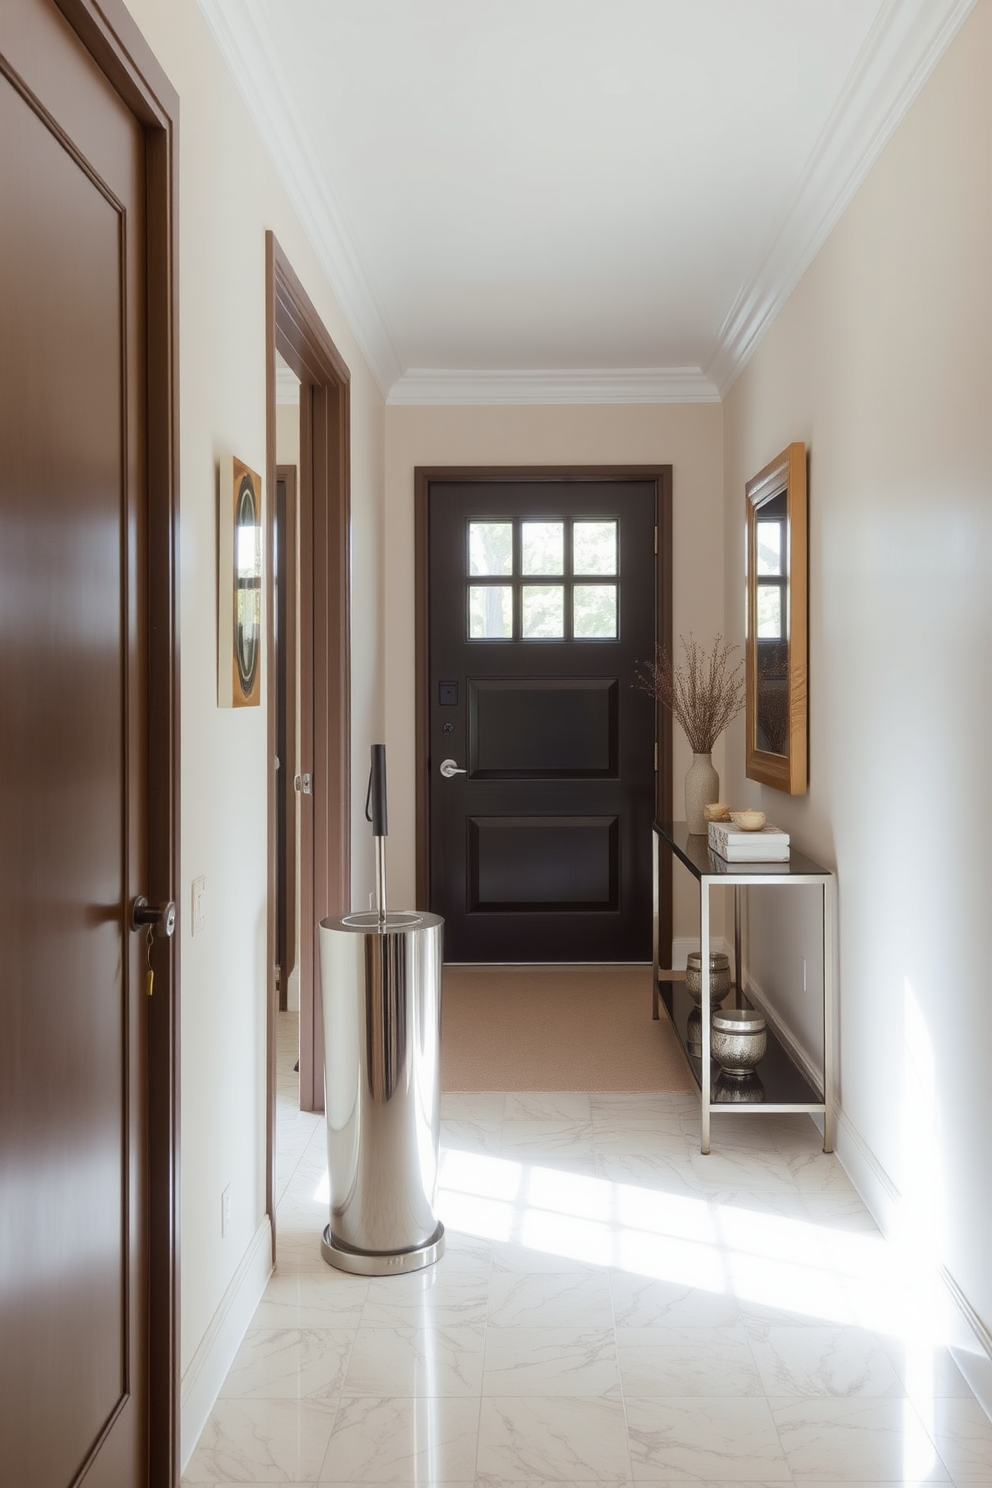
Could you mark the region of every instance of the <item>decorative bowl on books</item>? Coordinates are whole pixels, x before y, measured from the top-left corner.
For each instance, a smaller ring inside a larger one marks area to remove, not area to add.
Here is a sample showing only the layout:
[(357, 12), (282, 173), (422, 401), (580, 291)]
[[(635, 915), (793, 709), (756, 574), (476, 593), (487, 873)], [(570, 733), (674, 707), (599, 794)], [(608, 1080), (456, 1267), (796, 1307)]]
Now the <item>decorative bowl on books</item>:
[(743, 831), (757, 831), (764, 827), (766, 820), (765, 813), (757, 810), (748, 809), (739, 811), (731, 812), (730, 817), (734, 824)]
[(722, 802), (704, 805), (703, 809), (704, 819), (708, 822), (716, 822), (731, 821), (731, 816), (729, 805)]
[[(731, 986), (731, 976), (729, 956), (721, 952), (713, 952), (709, 957), (711, 1005), (716, 1006), (726, 998)], [(685, 986), (687, 991), (697, 1004), (701, 1002), (701, 952), (695, 951), (689, 953), (687, 957)]]
[(714, 1010), (711, 1020), (711, 1053), (726, 1075), (741, 1076), (751, 1074), (767, 1051), (767, 1031), (765, 1017), (751, 1009)]

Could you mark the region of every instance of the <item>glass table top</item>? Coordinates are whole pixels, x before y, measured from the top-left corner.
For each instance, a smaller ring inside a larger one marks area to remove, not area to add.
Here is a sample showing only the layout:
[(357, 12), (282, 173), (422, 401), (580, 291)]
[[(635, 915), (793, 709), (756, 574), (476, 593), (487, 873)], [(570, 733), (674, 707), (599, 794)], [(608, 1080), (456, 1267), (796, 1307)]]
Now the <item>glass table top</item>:
[(779, 862), (754, 862), (728, 861), (709, 848), (707, 836), (703, 834), (689, 834), (686, 822), (667, 822), (655, 821), (655, 829), (684, 865), (697, 879), (723, 877), (742, 879), (765, 880), (771, 878), (782, 880), (813, 878), (825, 879), (833, 876), (833, 871), (813, 861), (792, 846), (788, 860)]

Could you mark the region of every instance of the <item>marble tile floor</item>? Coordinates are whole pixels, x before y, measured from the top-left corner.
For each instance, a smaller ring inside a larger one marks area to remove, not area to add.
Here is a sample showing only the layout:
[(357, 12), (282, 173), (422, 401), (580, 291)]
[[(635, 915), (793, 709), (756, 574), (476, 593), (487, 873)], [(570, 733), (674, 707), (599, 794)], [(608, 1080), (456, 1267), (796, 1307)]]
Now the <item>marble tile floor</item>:
[(447, 1228), (447, 1252), (436, 1267), (414, 1275), (365, 1280), (334, 1271), (320, 1259), (319, 1236), (328, 1214), (323, 1120), (297, 1110), (295, 1019), (280, 1015), (277, 1268), (186, 1471), (184, 1485), (399, 1485), (403, 1488), (564, 1488), (564, 1484), (643, 1488), (751, 1484), (859, 1488), (881, 1484), (992, 1485), (992, 1426), (942, 1344), (938, 1312), (878, 1233), (836, 1159), (823, 1156), (812, 1121), (804, 1117), (714, 1118), (714, 1152), (698, 1154), (698, 1104), (684, 1095), (460, 1094), (444, 1096), (439, 1214)]

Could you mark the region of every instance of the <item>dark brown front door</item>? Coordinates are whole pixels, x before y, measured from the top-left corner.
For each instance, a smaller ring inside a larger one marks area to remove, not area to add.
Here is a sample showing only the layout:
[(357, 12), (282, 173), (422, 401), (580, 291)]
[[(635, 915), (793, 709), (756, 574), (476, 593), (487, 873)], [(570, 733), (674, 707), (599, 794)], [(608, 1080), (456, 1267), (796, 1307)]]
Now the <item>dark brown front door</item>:
[(653, 657), (658, 615), (655, 545), (657, 498), (653, 480), (431, 481), (428, 488), (430, 909), (445, 916), (445, 960), (467, 962), (609, 962), (651, 959), (651, 832), (655, 795), (655, 724), (652, 700), (633, 687), (635, 664)]
[(87, 1488), (128, 1488), (148, 1481), (148, 1348), (147, 1018), (143, 940), (128, 928), (132, 898), (148, 889), (146, 578), (145, 192), (143, 132), (54, 5), (35, 0), (4, 0), (0, 29), (0, 944), (3, 949), (0, 1062), (0, 1476), (5, 1483), (63, 1488), (85, 1477)]

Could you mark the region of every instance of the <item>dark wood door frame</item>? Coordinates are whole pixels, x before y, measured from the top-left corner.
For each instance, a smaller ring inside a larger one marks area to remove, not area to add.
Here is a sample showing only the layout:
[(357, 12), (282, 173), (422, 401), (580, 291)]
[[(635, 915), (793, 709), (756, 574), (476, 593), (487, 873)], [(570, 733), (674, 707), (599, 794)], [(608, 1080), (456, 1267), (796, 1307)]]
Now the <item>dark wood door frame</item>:
[[(147, 634), (148, 638), (147, 770), (150, 783), (148, 819), (149, 900), (179, 900), (180, 788), (178, 577), (179, 466), (178, 325), (178, 96), (121, 0), (56, 0), (58, 9), (142, 127), (145, 141), (146, 198), (147, 518), (148, 554)], [(152, 1488), (176, 1488), (180, 1475), (179, 1231), (180, 1093), (180, 935), (156, 943), (155, 994), (148, 1008), (148, 1092), (147, 1131), (149, 1175), (148, 1251), (149, 1315), (149, 1482)]]
[[(430, 835), (429, 791), (430, 771), (430, 718), (428, 704), (429, 638), (428, 502), (430, 485), (442, 482), (457, 483), (567, 481), (654, 481), (658, 513), (657, 576), (658, 612), (658, 644), (672, 651), (672, 466), (628, 466), (416, 467), (415, 472), (415, 556), (416, 784), (416, 903), (425, 905), (429, 903)], [(655, 812), (667, 818), (671, 813), (672, 777), (672, 735), (670, 714), (659, 709), (656, 724), (658, 759)], [(670, 862), (663, 866), (659, 892), (660, 944), (670, 945), (672, 906)]]
[[(278, 616), (273, 612), (274, 621), (282, 619), (274, 652), (277, 656), (276, 695), (277, 716), (282, 715), (276, 775), (277, 798), (282, 812), (282, 831), (277, 833), (277, 922), (281, 944), (278, 1001), (279, 1010), (287, 1009), (288, 977), (296, 959), (296, 892), (297, 834), (294, 777), (297, 748), (297, 678), (296, 674), (298, 545), (297, 538), (297, 466), (277, 464), (277, 502), (274, 518), (279, 537), (273, 574), (277, 594)], [(281, 502), (278, 498), (279, 486), (284, 493)]]
[[(300, 772), (312, 776), (312, 795), (303, 795), (300, 828), (300, 1108), (319, 1111), (323, 1106), (323, 1036), (316, 943), (319, 919), (350, 909), (350, 372), (272, 232), (266, 233), (267, 490), (274, 493), (276, 473), (276, 349), (300, 380), (299, 548), (301, 557), (299, 595), (300, 653)], [(274, 1189), (276, 1012), (274, 843), (275, 839), (275, 769), (268, 773), (269, 878), (267, 928), (268, 1045), (267, 1203), (275, 1237)], [(276, 700), (270, 668), (268, 692), (268, 758), (274, 762)], [(266, 570), (270, 575), (275, 501), (268, 502)], [(271, 656), (273, 613), (270, 576), (266, 643)]]

